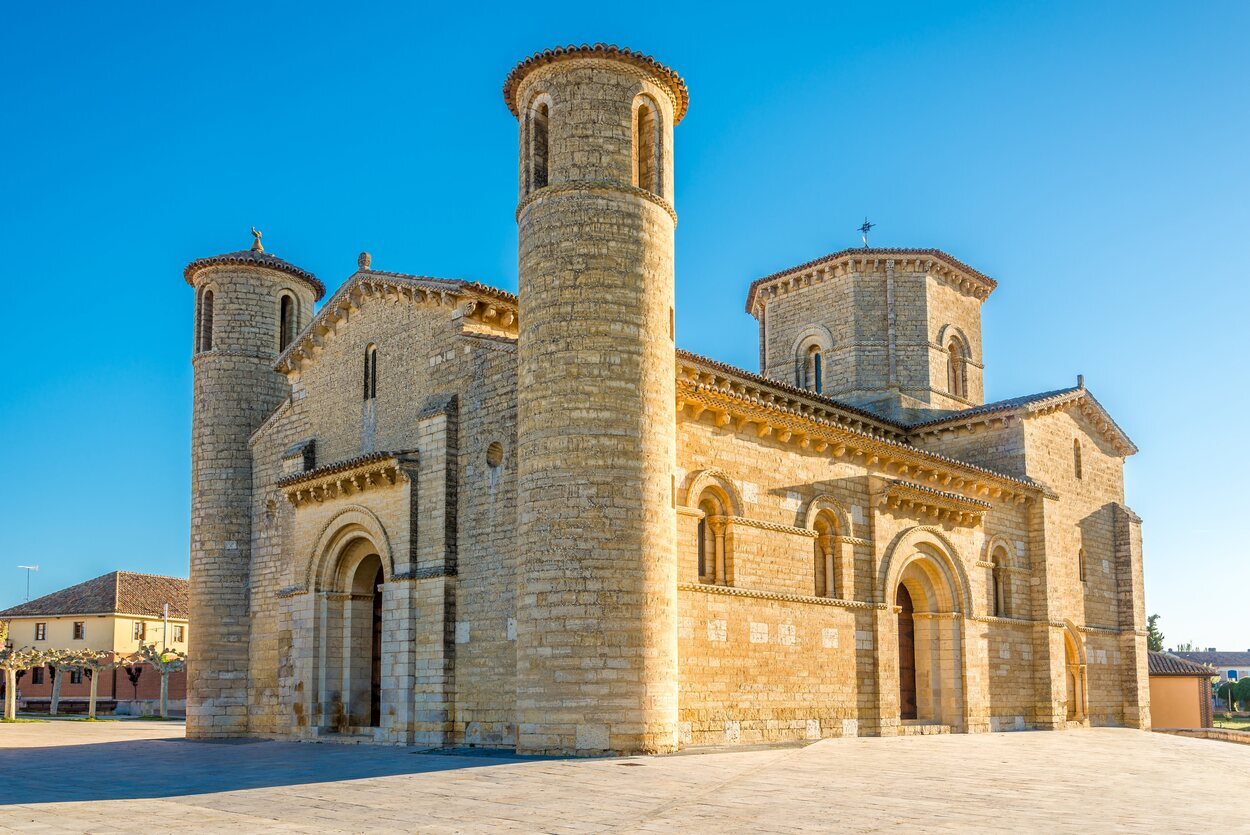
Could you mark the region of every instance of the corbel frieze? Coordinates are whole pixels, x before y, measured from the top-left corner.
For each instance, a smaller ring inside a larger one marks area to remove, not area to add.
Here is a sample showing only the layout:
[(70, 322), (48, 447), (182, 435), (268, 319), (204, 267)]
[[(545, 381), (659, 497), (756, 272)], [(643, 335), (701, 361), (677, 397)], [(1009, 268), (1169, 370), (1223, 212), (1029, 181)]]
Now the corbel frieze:
[(356, 495), (370, 490), (390, 487), (415, 478), (415, 452), (407, 451), (402, 453), (380, 453), (330, 465), (279, 480), (276, 484), (291, 504), (297, 508), (310, 504)]

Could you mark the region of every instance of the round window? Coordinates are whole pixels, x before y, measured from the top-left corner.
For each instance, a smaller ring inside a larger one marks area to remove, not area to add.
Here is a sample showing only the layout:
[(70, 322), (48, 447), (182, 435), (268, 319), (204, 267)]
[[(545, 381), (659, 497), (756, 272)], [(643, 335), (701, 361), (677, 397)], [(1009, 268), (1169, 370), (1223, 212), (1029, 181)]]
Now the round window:
[(489, 467), (493, 469), (497, 469), (502, 466), (504, 455), (504, 447), (498, 442), (492, 442), (488, 447), (486, 453), (486, 461)]

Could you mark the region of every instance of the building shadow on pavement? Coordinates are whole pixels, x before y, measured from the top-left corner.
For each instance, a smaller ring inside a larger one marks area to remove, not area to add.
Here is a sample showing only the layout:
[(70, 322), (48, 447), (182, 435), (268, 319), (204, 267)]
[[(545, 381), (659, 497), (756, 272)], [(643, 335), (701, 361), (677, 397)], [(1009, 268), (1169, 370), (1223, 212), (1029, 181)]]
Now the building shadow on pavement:
[(477, 749), (431, 750), (388, 746), (299, 743), (247, 739), (213, 742), (166, 738), (31, 748), (0, 748), (0, 806), (13, 804), (163, 798), (241, 790), (459, 770), (554, 758), (519, 757), (512, 752)]

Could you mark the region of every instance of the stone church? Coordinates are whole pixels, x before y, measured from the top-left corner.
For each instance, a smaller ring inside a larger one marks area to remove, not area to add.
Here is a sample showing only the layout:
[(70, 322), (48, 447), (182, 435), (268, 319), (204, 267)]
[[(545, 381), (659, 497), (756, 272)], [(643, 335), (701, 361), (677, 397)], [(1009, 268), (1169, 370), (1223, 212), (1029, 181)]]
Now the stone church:
[(369, 254), (331, 296), (315, 275), (264, 250), (258, 235), (252, 249), (195, 260), (184, 271), (195, 295), (190, 737), (246, 736), (505, 748), (530, 753), (668, 752), (687, 746), (763, 743), (827, 737), (1064, 728), (1076, 725), (1149, 726), (1140, 520), (1124, 503), (1123, 462), (1136, 448), (1084, 384), (986, 404), (980, 311), (997, 282), (938, 249), (848, 249), (754, 280), (744, 304), (758, 323), (760, 371), (747, 371), (677, 349), (674, 331), (674, 131), (690, 103), (683, 79), (649, 56), (601, 44), (540, 52), (506, 77), (503, 101), (519, 120), (519, 290), (373, 268)]

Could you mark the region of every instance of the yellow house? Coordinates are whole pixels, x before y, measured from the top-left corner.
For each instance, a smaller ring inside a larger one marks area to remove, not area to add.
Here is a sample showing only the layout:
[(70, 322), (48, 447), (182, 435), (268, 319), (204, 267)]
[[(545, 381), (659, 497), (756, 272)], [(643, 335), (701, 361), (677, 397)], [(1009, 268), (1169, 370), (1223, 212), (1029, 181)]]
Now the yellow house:
[[(30, 647), (43, 650), (95, 650), (129, 657), (143, 644), (186, 652), (189, 637), (188, 604), (189, 582), (185, 579), (120, 571), (115, 571), (0, 612), (0, 619), (10, 623), (8, 643), (17, 647)], [(150, 701), (159, 691), (159, 678), (154, 672), (140, 673), (132, 683), (124, 671), (112, 670), (99, 687), (99, 697), (121, 703)], [(19, 695), (29, 708), (37, 708), (51, 698), (53, 670), (42, 667), (27, 672), (19, 686)], [(68, 681), (62, 681), (61, 696), (68, 704), (86, 697), (89, 685), (80, 673), (71, 673)], [(170, 681), (170, 698), (175, 704), (185, 699), (185, 673), (175, 673)]]
[(1148, 664), (1152, 723), (1155, 728), (1203, 728), (1212, 726), (1211, 679), (1219, 673), (1213, 668), (1166, 653), (1150, 651)]

